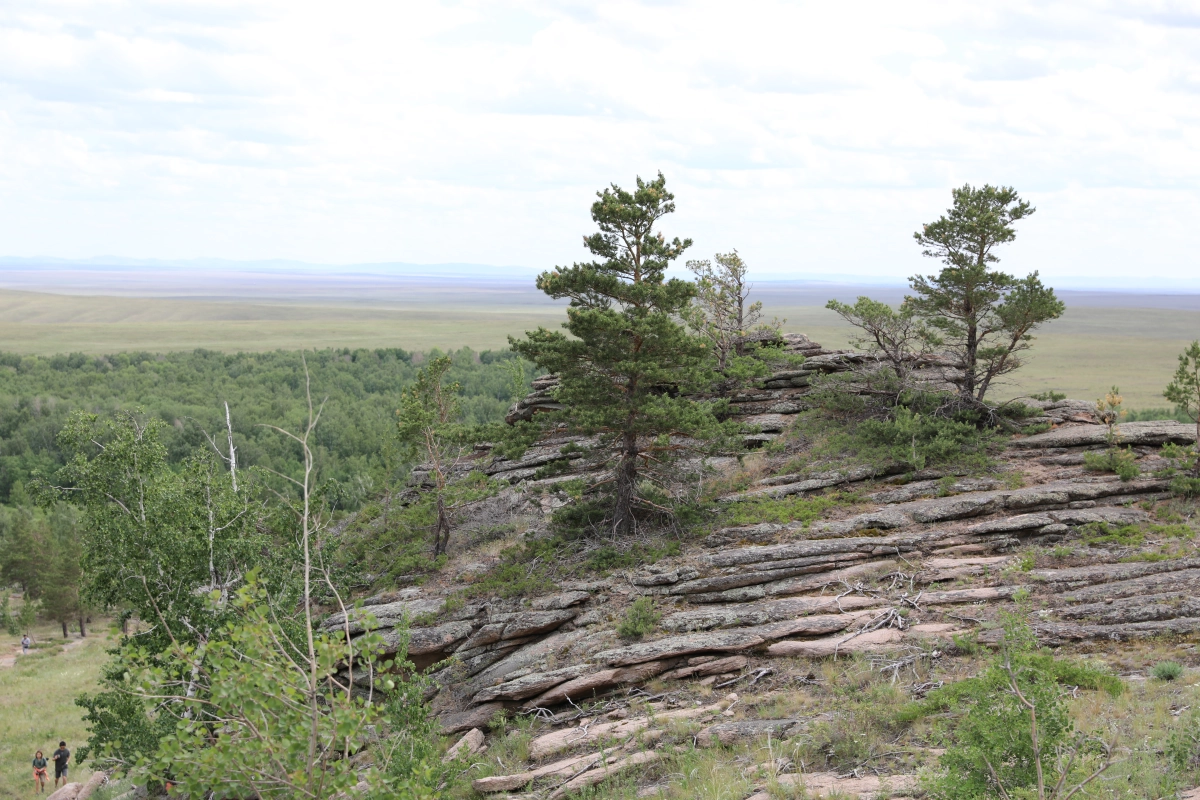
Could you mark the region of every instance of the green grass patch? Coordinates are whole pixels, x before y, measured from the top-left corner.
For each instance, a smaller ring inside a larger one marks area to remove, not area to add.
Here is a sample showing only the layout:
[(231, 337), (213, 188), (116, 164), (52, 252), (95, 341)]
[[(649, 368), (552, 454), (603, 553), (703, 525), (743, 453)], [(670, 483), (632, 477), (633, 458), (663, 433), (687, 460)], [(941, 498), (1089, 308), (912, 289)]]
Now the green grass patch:
[(719, 513), (717, 527), (727, 527), (763, 523), (780, 523), (801, 522), (805, 528), (832, 509), (855, 502), (858, 495), (850, 493), (837, 492), (829, 494), (812, 496), (793, 496), (775, 499), (767, 498), (746, 500), (730, 504)]
[[(36, 750), (41, 749), (48, 758), (60, 740), (65, 740), (74, 754), (86, 740), (87, 733), (82, 720), (82, 710), (74, 704), (75, 697), (83, 692), (96, 690), (102, 667), (107, 660), (105, 638), (95, 636), (65, 651), (58, 648), (49, 648), (27, 656), (18, 656), (14, 666), (0, 669), (0, 798), (26, 797), (31, 794), (32, 786), (30, 762)], [(73, 754), (70, 774), (77, 780), (79, 774), (87, 772), (86, 767), (76, 764)]]

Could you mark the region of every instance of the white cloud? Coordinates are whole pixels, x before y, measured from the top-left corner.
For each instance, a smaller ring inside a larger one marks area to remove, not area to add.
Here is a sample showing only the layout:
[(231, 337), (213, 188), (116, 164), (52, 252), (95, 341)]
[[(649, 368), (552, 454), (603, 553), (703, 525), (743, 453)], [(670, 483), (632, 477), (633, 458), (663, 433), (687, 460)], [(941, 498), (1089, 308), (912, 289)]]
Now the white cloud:
[(271, 258), (323, 261), (467, 261), (544, 267), (586, 257), (579, 243), (594, 190), (663, 170), (680, 208), (668, 231), (695, 238), (698, 255), (736, 247), (763, 272), (867, 274), (900, 278), (923, 267), (910, 233), (946, 207), (950, 187), (966, 182), (1014, 184), (1039, 207), (1005, 261), (1015, 270), (1038, 267), (1046, 276), (1117, 278), (1150, 263), (1162, 278), (1192, 276), (1200, 166), (1200, 17), (1167, 3), (795, 3), (353, 2), (338, 4), (278, 0), (156, 3), (11, 0), (0, 9), (0, 246), (10, 255)]

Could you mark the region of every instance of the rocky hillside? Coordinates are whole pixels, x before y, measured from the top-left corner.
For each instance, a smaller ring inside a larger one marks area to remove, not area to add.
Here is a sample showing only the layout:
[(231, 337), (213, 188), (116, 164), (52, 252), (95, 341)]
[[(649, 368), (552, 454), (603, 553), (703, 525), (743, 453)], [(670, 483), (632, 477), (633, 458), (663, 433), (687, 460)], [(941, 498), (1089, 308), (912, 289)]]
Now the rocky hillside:
[[(1084, 470), (1084, 453), (1106, 447), (1106, 427), (1095, 422), (1090, 402), (1024, 400), (1042, 415), (1023, 422), (1050, 430), (1008, 440), (989, 472), (970, 475), (926, 473), (891, 475), (879, 465), (780, 473), (796, 452), (713, 460), (716, 470), (742, 476), (720, 500), (728, 504), (806, 497), (830, 497), (817, 518), (748, 523), (715, 529), (674, 555), (595, 579), (562, 581), (549, 593), (522, 597), (472, 596), (461, 591), (497, 564), (497, 543), (474, 535), (435, 581), (369, 598), (367, 608), (393, 643), (401, 638), (392, 626), (410, 622), (409, 656), (421, 668), (438, 664), (430, 702), (458, 755), (472, 751), (474, 793), (558, 798), (607, 780), (617, 796), (676, 796), (679, 742), (712, 752), (704, 769), (725, 770), (734, 800), (789, 796), (802, 785), (809, 795), (884, 796), (914, 793), (917, 769), (933, 764), (940, 750), (931, 729), (918, 727), (877, 734), (859, 718), (857, 691), (881, 704), (908, 702), (978, 667), (978, 648), (995, 640), (1000, 610), (1029, 609), (1039, 641), (1064, 653), (1089, 654), (1123, 675), (1143, 708), (1187, 704), (1175, 691), (1143, 680), (1152, 660), (1167, 657), (1200, 667), (1195, 641), (1200, 632), (1200, 557), (1189, 512), (1155, 476), (1164, 443), (1194, 443), (1194, 429), (1171, 421), (1120, 424), (1121, 443), (1133, 451), (1142, 475), (1130, 481)], [(482, 531), (502, 520), (533, 537), (546, 528), (546, 516), (565, 501), (555, 490), (585, 467), (562, 453), (569, 437), (550, 438), (511, 462), (480, 448), (474, 465), (511, 487), (480, 505), (467, 530)], [(807, 357), (803, 364), (729, 398), (742, 419), (758, 428), (749, 444), (767, 443), (787, 432), (814, 374), (856, 368), (869, 356), (828, 350), (795, 335), (786, 348)], [(512, 421), (553, 407), (548, 380), (509, 413)], [(953, 379), (937, 363), (920, 366), (933, 384)], [(846, 751), (838, 737), (884, 737)], [(839, 720), (863, 730), (833, 735)], [(336, 615), (325, 622), (330, 630), (346, 623)]]

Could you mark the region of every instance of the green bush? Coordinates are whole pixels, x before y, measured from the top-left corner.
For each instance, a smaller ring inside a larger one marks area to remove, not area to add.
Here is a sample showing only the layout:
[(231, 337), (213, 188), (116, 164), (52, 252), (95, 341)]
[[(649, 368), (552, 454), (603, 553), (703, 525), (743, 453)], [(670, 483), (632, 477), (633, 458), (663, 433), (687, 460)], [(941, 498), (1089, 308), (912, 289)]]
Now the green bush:
[(1081, 528), (1083, 542), (1090, 545), (1104, 545), (1109, 544), (1130, 547), (1134, 547), (1142, 545), (1145, 539), (1145, 532), (1140, 526), (1133, 524), (1122, 525), (1114, 527), (1106, 523), (1089, 523)]
[(1123, 481), (1128, 481), (1134, 479), (1141, 473), (1136, 461), (1137, 456), (1129, 449), (1111, 448), (1101, 452), (1089, 452), (1084, 454), (1084, 468), (1089, 471), (1100, 472), (1113, 472)]
[(1157, 477), (1170, 479), (1169, 490), (1176, 496), (1187, 498), (1200, 497), (1200, 474), (1197, 474), (1197, 467), (1200, 463), (1200, 453), (1196, 447), (1184, 447), (1173, 444), (1166, 444), (1161, 451), (1161, 455), (1169, 462), (1167, 467), (1154, 473)]
[(655, 609), (651, 597), (641, 597), (634, 601), (617, 627), (618, 636), (628, 639), (639, 639), (656, 628), (662, 615)]
[[(1069, 686), (1087, 690), (1103, 690), (1112, 697), (1120, 697), (1125, 687), (1121, 680), (1103, 667), (1083, 662), (1056, 658), (1049, 652), (1033, 652), (1023, 655), (1024, 659), (1031, 667), (1048, 676), (1061, 686)], [(985, 683), (982, 676), (955, 682), (929, 692), (923, 700), (910, 703), (898, 711), (898, 721), (910, 722), (939, 713), (959, 710), (983, 690)], [(981, 649), (973, 640), (956, 636), (953, 641), (963, 653), (972, 654)]]
[(1155, 678), (1165, 682), (1173, 681), (1180, 677), (1183, 673), (1184, 669), (1182, 665), (1176, 662), (1170, 661), (1165, 661), (1157, 664), (1152, 668), (1151, 673)]
[(988, 462), (988, 447), (994, 440), (994, 433), (981, 430), (971, 422), (933, 416), (899, 406), (889, 419), (868, 419), (860, 423), (850, 435), (850, 450), (872, 461), (883, 461), (900, 464), (914, 471), (938, 465), (953, 464), (983, 468)]
[(1200, 710), (1193, 709), (1180, 719), (1174, 731), (1169, 735), (1165, 749), (1168, 760), (1178, 769), (1182, 771), (1200, 767)]
[(11, 636), (18, 636), (22, 632), (16, 615), (11, 612), (10, 607), (10, 597), (5, 589), (3, 598), (0, 602), (0, 628), (2, 628)]
[[(1005, 632), (1000, 652), (982, 675), (930, 693), (924, 702), (934, 706), (947, 704), (965, 709), (954, 727), (954, 742), (939, 759), (941, 771), (926, 777), (926, 787), (933, 800), (972, 800), (999, 796), (1022, 797), (1035, 790), (1042, 775), (1049, 775), (1049, 785), (1054, 785), (1062, 767), (1068, 770), (1061, 783), (1082, 782), (1095, 766), (1092, 751), (1086, 750), (1064, 766), (1058, 755), (1082, 743), (1068, 714), (1063, 683), (1079, 685), (1089, 682), (1119, 694), (1120, 680), (1090, 665), (1056, 661), (1051, 654), (1034, 649), (1036, 641), (1022, 613), (1008, 613), (1004, 619)], [(1033, 735), (1033, 716), (1026, 702), (1036, 709), (1036, 739)]]

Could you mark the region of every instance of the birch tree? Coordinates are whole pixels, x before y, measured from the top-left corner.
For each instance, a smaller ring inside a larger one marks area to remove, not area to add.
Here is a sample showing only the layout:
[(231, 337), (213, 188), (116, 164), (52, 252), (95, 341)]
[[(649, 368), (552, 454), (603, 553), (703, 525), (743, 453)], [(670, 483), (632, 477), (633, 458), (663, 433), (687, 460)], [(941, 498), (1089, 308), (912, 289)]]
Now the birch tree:
[(712, 260), (690, 260), (686, 265), (696, 276), (696, 296), (694, 309), (687, 317), (692, 328), (711, 343), (719, 372), (726, 373), (731, 355), (742, 356), (746, 354), (745, 336), (762, 323), (762, 302), (748, 302), (752, 286), (747, 279), (748, 266), (735, 250), (726, 254), (717, 253)]

